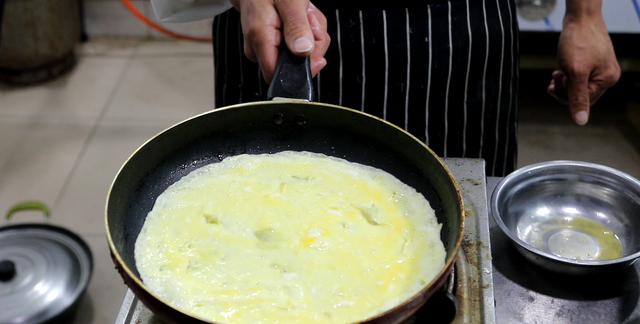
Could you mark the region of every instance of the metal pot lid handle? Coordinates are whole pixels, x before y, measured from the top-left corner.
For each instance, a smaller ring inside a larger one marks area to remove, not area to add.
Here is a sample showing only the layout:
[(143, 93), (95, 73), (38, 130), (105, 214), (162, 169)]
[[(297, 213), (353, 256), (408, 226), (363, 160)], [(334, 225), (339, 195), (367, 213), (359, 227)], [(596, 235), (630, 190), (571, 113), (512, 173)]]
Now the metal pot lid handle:
[(13, 215), (21, 211), (35, 210), (36, 211), (42, 211), (45, 219), (45, 223), (48, 223), (51, 216), (50, 208), (44, 203), (39, 201), (32, 200), (27, 201), (23, 201), (12, 206), (7, 212), (5, 218), (8, 224)]
[(13, 261), (9, 260), (4, 260), (0, 261), (0, 282), (7, 282), (11, 280), (15, 277), (16, 273), (15, 264)]
[(312, 75), (310, 65), (310, 57), (300, 57), (293, 54), (283, 41), (274, 75), (268, 90), (267, 95), (269, 100), (277, 98), (299, 99), (309, 101), (314, 101), (315, 97), (312, 81)]

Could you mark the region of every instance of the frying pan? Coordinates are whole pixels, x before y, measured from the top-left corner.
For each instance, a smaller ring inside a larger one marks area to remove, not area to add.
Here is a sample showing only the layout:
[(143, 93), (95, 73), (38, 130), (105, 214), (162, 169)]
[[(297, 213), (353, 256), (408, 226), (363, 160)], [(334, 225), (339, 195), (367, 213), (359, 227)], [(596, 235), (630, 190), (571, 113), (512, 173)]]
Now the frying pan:
[(435, 210), (438, 221), (443, 224), (441, 236), (447, 254), (444, 267), (433, 281), (410, 299), (388, 311), (363, 321), (367, 323), (399, 323), (407, 319), (425, 303), (435, 291), (442, 287), (452, 269), (455, 258), (460, 246), (464, 221), (464, 210), (461, 195), (452, 176), (442, 161), (421, 141), (399, 128), (379, 118), (341, 106), (312, 102), (312, 91), (308, 58), (304, 60), (285, 52), (281, 57), (269, 93), (269, 97), (287, 96), (288, 100), (279, 99), (234, 105), (213, 110), (191, 118), (172, 126), (149, 140), (135, 151), (119, 170), (108, 193), (105, 218), (108, 242), (116, 268), (130, 289), (154, 314), (167, 323), (211, 323), (206, 320), (183, 312), (169, 305), (167, 301), (148, 289), (140, 278), (134, 257), (134, 245), (147, 215), (151, 210), (157, 197), (172, 184), (192, 171), (205, 165), (221, 161), (227, 157), (243, 154), (273, 153), (288, 150), (320, 153), (375, 167), (387, 171), (425, 196)]

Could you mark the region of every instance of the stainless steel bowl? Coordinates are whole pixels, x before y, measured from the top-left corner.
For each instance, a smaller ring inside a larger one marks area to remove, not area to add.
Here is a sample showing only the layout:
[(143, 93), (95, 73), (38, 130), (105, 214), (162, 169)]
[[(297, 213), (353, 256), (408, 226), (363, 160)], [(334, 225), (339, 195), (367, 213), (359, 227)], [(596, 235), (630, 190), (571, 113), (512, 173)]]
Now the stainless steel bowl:
[(572, 161), (551, 161), (531, 165), (517, 170), (501, 180), (494, 190), (490, 204), (493, 216), (498, 225), (514, 244), (517, 249), (532, 263), (551, 271), (567, 274), (588, 274), (619, 269), (629, 266), (640, 256), (640, 181), (616, 169), (592, 163)]

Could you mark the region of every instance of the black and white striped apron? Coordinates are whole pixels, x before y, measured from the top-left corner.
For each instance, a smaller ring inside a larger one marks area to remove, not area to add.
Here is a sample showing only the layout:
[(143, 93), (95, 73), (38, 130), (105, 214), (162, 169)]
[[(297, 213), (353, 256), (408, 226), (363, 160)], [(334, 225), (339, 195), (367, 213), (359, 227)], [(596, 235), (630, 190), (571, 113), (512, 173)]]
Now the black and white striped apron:
[[(317, 101), (361, 110), (388, 120), (421, 139), (440, 157), (484, 158), (488, 176), (503, 176), (515, 169), (517, 151), (516, 112), (519, 61), (517, 21), (514, 0), (432, 0), (424, 2), (403, 0), (369, 1), (366, 9), (341, 8), (337, 0), (318, 0), (313, 3), (320, 8), (328, 20), (328, 31), (332, 39), (326, 58), (328, 63), (314, 80), (317, 93)], [(264, 99), (267, 89), (257, 64), (250, 61), (244, 56), (242, 35), (238, 11), (232, 9), (216, 17), (213, 26), (216, 107)], [(355, 3), (341, 0), (352, 8)]]

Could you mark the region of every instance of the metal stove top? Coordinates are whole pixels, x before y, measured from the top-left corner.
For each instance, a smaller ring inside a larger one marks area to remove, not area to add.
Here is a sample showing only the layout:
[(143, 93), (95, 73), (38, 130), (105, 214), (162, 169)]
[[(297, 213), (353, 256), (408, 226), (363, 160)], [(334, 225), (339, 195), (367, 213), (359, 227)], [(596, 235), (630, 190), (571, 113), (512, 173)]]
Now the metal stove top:
[[(458, 303), (458, 312), (452, 323), (460, 324), (467, 323), (483, 323), (492, 324), (496, 323), (493, 280), (492, 275), (492, 263), (487, 200), (487, 191), (484, 160), (478, 159), (460, 159), (448, 158), (443, 160), (457, 182), (463, 198), (466, 213), (465, 226), (461, 249), (455, 264), (455, 277), (451, 279), (454, 283), (452, 287)], [(164, 323), (139, 301), (129, 289), (126, 294), (115, 324), (162, 324)], [(419, 310), (407, 323), (422, 323), (420, 311)]]

